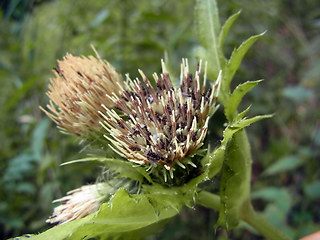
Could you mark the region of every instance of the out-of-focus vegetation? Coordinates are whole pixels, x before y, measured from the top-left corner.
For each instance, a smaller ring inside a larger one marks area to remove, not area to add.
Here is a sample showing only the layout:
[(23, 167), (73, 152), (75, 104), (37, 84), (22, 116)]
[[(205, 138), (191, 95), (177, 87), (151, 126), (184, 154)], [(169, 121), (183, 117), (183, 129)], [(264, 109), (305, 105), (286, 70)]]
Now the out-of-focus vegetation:
[[(82, 164), (60, 167), (61, 163), (87, 154), (80, 152), (84, 146), (79, 144), (76, 138), (58, 133), (55, 125), (37, 107), (48, 102), (45, 92), (57, 59), (61, 59), (67, 52), (77, 55), (93, 55), (90, 44), (94, 45), (101, 56), (111, 62), (122, 73), (129, 73), (133, 77), (138, 76), (137, 68), (143, 69), (147, 75), (160, 71), (160, 59), (167, 55), (173, 72), (179, 73), (181, 57), (187, 57), (196, 61), (194, 56), (197, 43), (195, 26), (193, 20), (194, 1), (145, 0), (133, 1), (100, 1), (72, 0), (36, 1), (9, 0), (1, 2), (0, 43), (0, 124), (0, 159), (0, 234), (3, 239), (23, 234), (43, 231), (49, 227), (44, 221), (53, 210), (52, 200), (62, 196), (68, 191), (84, 184), (94, 182), (102, 169), (86, 164)], [(264, 82), (247, 96), (247, 105), (252, 104), (251, 114), (275, 113), (275, 118), (257, 123), (248, 129), (254, 159), (252, 183), (254, 204), (257, 209), (261, 210), (266, 218), (293, 238), (297, 238), (320, 229), (320, 113), (319, 107), (320, 72), (320, 2), (316, 0), (299, 1), (277, 0), (270, 1), (256, 0), (218, 1), (221, 21), (242, 8), (240, 17), (227, 40), (226, 50), (231, 53), (232, 49), (248, 36), (268, 30), (266, 36), (255, 45), (248, 55), (236, 77), (239, 82), (264, 78)], [(161, 232), (149, 239), (212, 239), (217, 214), (197, 206), (196, 210), (186, 209)], [(217, 230), (217, 239), (260, 239), (248, 226), (243, 225), (231, 234)], [(223, 120), (218, 113), (211, 123), (211, 130), (216, 129), (209, 136), (221, 135)], [(213, 189), (219, 184), (213, 182), (207, 187)]]

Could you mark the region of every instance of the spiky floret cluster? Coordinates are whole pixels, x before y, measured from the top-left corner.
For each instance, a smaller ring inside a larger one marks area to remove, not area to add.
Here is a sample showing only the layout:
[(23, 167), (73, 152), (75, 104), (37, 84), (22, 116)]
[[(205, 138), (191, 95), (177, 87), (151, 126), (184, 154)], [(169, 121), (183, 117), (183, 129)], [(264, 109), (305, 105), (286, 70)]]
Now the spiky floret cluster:
[(54, 203), (58, 202), (62, 204), (55, 208), (53, 213), (51, 217), (45, 222), (55, 224), (62, 224), (77, 219), (82, 218), (90, 214), (95, 212), (99, 209), (101, 205), (108, 196), (109, 186), (103, 183), (97, 183), (99, 184), (88, 185), (78, 188), (67, 193), (67, 196), (60, 198), (52, 202)]
[(131, 80), (127, 74), (127, 80), (121, 96), (114, 94), (108, 98), (115, 103), (116, 107), (119, 111), (111, 110), (104, 104), (105, 113), (99, 112), (105, 119), (101, 124), (108, 132), (110, 136), (104, 135), (113, 145), (111, 148), (120, 155), (135, 163), (142, 164), (150, 164), (150, 166), (161, 166), (170, 171), (171, 176), (176, 164), (185, 169), (185, 164), (190, 164), (195, 166), (191, 161), (186, 159), (187, 156), (194, 152), (202, 145), (207, 131), (209, 116), (214, 112), (217, 107), (215, 105), (220, 84), (220, 75), (214, 85), (206, 91), (206, 73), (207, 63), (205, 63), (204, 79), (201, 86), (201, 60), (194, 75), (190, 74), (187, 60), (183, 59), (181, 66), (180, 82), (180, 86), (175, 89), (172, 84), (169, 74), (166, 69), (164, 62), (162, 60), (162, 73), (159, 77), (155, 72), (153, 76), (157, 86), (155, 89), (140, 69), (139, 72), (142, 78), (143, 82), (138, 79)]
[(105, 60), (101, 60), (100, 56), (96, 52), (98, 59), (92, 56), (86, 57), (82, 56), (78, 57), (67, 54), (62, 61), (58, 61), (57, 68), (54, 69), (55, 77), (51, 79), (47, 94), (51, 100), (47, 106), (49, 112), (41, 108), (58, 126), (64, 130), (79, 136), (85, 137), (89, 134), (101, 128), (98, 121), (101, 117), (97, 110), (103, 110), (101, 103), (110, 108), (115, 104), (105, 95), (109, 93), (119, 94), (119, 92), (122, 88), (123, 80), (120, 74), (118, 74), (114, 67)]

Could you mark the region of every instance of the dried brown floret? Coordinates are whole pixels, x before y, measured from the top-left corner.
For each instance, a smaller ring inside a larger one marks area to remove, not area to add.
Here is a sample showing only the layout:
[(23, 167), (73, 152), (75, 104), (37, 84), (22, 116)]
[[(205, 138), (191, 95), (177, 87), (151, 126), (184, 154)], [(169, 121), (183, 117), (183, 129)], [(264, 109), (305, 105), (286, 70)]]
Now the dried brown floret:
[(79, 136), (85, 137), (100, 129), (99, 121), (102, 116), (97, 112), (102, 109), (101, 104), (109, 108), (113, 107), (115, 103), (105, 95), (113, 93), (120, 96), (120, 90), (122, 90), (123, 80), (121, 76), (111, 64), (104, 60), (103, 61), (97, 53), (97, 58), (92, 56), (86, 57), (83, 56), (79, 57), (67, 54), (62, 61), (58, 61), (58, 66), (53, 70), (55, 77), (51, 79), (47, 94), (51, 100), (47, 106), (48, 111), (41, 108), (58, 126), (64, 130)]

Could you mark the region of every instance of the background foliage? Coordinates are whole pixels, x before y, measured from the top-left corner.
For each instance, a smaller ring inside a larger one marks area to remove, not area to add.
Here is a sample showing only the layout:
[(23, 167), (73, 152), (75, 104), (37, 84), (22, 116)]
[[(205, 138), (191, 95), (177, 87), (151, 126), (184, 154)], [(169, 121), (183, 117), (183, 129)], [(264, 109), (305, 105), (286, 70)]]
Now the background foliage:
[[(160, 59), (166, 55), (174, 73), (178, 74), (181, 57), (187, 57), (195, 63), (194, 55), (197, 47), (196, 31), (193, 19), (194, 1), (144, 0), (134, 1), (98, 1), (72, 0), (36, 1), (9, 0), (1, 2), (0, 19), (0, 113), (0, 159), (0, 234), (3, 239), (27, 233), (40, 232), (50, 227), (44, 223), (53, 210), (51, 201), (62, 196), (68, 191), (87, 183), (92, 183), (102, 170), (97, 165), (81, 164), (59, 167), (60, 163), (87, 155), (76, 139), (58, 132), (55, 126), (39, 109), (39, 105), (44, 106), (48, 100), (44, 94), (57, 59), (61, 59), (67, 51), (77, 56), (93, 54), (90, 43), (94, 45), (102, 57), (109, 60), (122, 73), (129, 73), (133, 77), (138, 76), (137, 68), (143, 69), (148, 76), (160, 70)], [(254, 159), (252, 185), (255, 207), (263, 212), (265, 217), (292, 237), (297, 238), (318, 230), (320, 223), (320, 163), (320, 124), (319, 97), (317, 93), (320, 89), (320, 2), (315, 0), (300, 1), (274, 0), (270, 1), (254, 0), (218, 1), (222, 23), (230, 15), (242, 9), (242, 13), (227, 39), (226, 52), (230, 53), (238, 45), (249, 36), (268, 30), (267, 34), (253, 46), (236, 76), (236, 83), (264, 78), (264, 82), (250, 92), (240, 110), (252, 104), (250, 115), (276, 113), (274, 118), (257, 123), (248, 129)], [(212, 239), (218, 214), (196, 206), (195, 209), (185, 209), (163, 231), (148, 239)], [(230, 234), (218, 229), (216, 239), (261, 239), (244, 224)], [(215, 116), (210, 124), (209, 139), (221, 138), (224, 120), (222, 111)], [(214, 181), (204, 186), (211, 191), (217, 190), (218, 182)]]

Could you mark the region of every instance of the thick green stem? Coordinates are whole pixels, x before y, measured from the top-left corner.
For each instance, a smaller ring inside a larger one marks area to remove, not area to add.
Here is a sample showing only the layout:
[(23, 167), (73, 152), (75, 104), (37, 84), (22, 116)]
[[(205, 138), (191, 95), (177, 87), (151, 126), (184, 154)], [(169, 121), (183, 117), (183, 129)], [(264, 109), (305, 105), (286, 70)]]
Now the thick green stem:
[(198, 205), (199, 204), (205, 207), (218, 211), (220, 210), (220, 199), (219, 195), (213, 194), (209, 192), (205, 191), (202, 191), (198, 192), (198, 193), (196, 201)]
[[(247, 223), (256, 230), (268, 240), (288, 240), (290, 239), (286, 236), (276, 228), (257, 213), (253, 208), (250, 201), (247, 201), (243, 203), (241, 210), (240, 218)], [(196, 200), (197, 204), (201, 205), (208, 208), (218, 211), (220, 210), (220, 198), (218, 195), (205, 191), (199, 191)]]
[(267, 221), (260, 215), (256, 212), (252, 206), (250, 201), (248, 201), (244, 203), (241, 211), (241, 216), (240, 214), (241, 219), (250, 225), (263, 235), (266, 239), (273, 240), (289, 240), (289, 238)]

